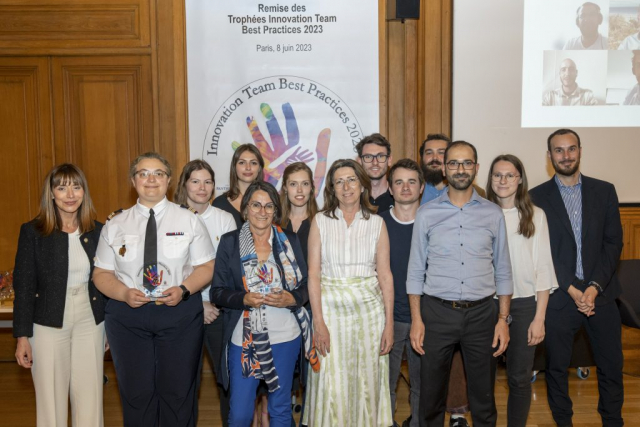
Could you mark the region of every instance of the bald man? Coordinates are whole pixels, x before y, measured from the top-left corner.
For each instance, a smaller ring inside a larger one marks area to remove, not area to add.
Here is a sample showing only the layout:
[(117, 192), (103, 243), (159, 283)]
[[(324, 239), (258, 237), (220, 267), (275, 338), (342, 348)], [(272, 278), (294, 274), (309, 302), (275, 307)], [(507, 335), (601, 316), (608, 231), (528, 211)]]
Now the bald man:
[(628, 92), (622, 105), (640, 105), (640, 50), (634, 50), (632, 58), (632, 71), (638, 83)]
[(592, 2), (586, 2), (577, 9), (575, 22), (581, 33), (581, 35), (568, 40), (563, 47), (564, 50), (608, 50), (608, 39), (599, 33), (599, 27), (603, 22), (603, 16), (599, 6)]
[(578, 71), (575, 62), (568, 58), (562, 61), (560, 66), (559, 75), (561, 83), (561, 87), (557, 89), (546, 92), (543, 96), (542, 106), (570, 106), (597, 105), (598, 103), (591, 90), (581, 88), (577, 85), (576, 80), (578, 75)]

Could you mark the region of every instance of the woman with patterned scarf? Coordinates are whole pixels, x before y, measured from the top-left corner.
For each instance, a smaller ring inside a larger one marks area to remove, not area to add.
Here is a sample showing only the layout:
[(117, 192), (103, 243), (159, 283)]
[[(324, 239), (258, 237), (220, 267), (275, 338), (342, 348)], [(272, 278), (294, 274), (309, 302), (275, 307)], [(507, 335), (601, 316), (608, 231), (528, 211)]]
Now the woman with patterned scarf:
[(247, 188), (241, 203), (241, 212), (246, 221), (240, 229), (223, 235), (219, 243), (210, 301), (223, 308), (224, 330), (221, 366), (225, 367), (222, 377), (223, 386), (230, 389), (229, 426), (250, 426), (253, 415), (253, 403), (259, 383), (264, 379), (269, 391), (268, 408), (272, 427), (289, 427), (292, 422), (290, 394), (294, 370), (299, 354), (315, 359), (308, 313), (302, 306), (308, 301), (307, 282), (307, 270), (302, 252), (296, 235), (277, 226), (280, 220), (281, 210), (278, 193), (270, 183), (254, 182)]

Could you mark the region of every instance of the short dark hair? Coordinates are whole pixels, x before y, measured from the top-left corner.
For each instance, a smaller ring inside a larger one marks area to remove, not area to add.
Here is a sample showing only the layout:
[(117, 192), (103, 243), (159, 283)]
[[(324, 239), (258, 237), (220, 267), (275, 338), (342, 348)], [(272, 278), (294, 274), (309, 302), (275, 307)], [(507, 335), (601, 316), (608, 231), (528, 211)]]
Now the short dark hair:
[(160, 161), (164, 166), (166, 170), (167, 176), (170, 177), (172, 173), (170, 164), (166, 158), (156, 152), (147, 152), (138, 156), (131, 162), (129, 172), (129, 178), (134, 178), (136, 173), (137, 166), (142, 160), (149, 159), (154, 159)]
[(408, 158), (404, 158), (395, 163), (390, 169), (387, 178), (388, 182), (390, 186), (392, 185), (393, 175), (395, 171), (399, 168), (403, 168), (409, 170), (417, 172), (419, 177), (420, 185), (424, 184), (425, 178), (423, 172), (421, 168), (416, 161)]
[(426, 138), (422, 143), (419, 150), (420, 156), (421, 157), (423, 156), (426, 143), (433, 140), (442, 140), (446, 142), (447, 142), (447, 146), (451, 144), (451, 139), (447, 136), (441, 133), (431, 133), (433, 134), (428, 134)]
[(275, 207), (273, 222), (275, 224), (280, 224), (281, 220), (281, 214), (282, 210), (280, 202), (279, 194), (273, 185), (265, 181), (254, 181), (248, 187), (241, 201), (241, 207), (240, 211), (242, 216), (246, 219), (246, 210), (252, 195), (257, 191), (264, 191), (268, 194), (271, 201)]
[(581, 141), (579, 135), (574, 131), (570, 129), (563, 128), (555, 131), (548, 137), (547, 142), (548, 151), (550, 152), (551, 150), (551, 140), (556, 136), (571, 134), (575, 136), (577, 140), (578, 144), (578, 147), (581, 147)]
[(450, 143), (447, 147), (445, 151), (444, 157), (444, 161), (446, 164), (448, 154), (451, 149), (456, 147), (459, 146), (466, 146), (471, 148), (473, 152), (474, 156), (474, 160), (476, 163), (478, 158), (477, 153), (477, 151), (474, 145), (466, 141), (462, 140), (458, 140)]
[(355, 147), (359, 158), (362, 156), (363, 146), (370, 144), (374, 144), (383, 147), (387, 148), (387, 155), (391, 155), (391, 146), (388, 140), (384, 136), (379, 133), (374, 133), (364, 137), (359, 141)]

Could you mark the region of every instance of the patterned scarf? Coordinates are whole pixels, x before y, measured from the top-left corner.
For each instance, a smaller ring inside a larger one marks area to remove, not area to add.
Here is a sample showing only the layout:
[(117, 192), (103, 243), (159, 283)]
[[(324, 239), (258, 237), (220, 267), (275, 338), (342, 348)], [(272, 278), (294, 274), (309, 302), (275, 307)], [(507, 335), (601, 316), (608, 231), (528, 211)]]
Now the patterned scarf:
[[(262, 320), (262, 332), (252, 331), (251, 324), (251, 313), (257, 309), (253, 309), (243, 311), (243, 340), (241, 358), (241, 363), (243, 378), (254, 377), (258, 379), (264, 379), (270, 393), (280, 389), (278, 378), (273, 361), (266, 320)], [(302, 276), (295, 258), (293, 249), (287, 237), (280, 227), (272, 224), (272, 232), (275, 237), (272, 249), (274, 254), (278, 256), (283, 268), (282, 286), (284, 290), (291, 291), (299, 287)], [(250, 292), (247, 282), (246, 271), (254, 270), (258, 264), (253, 238), (249, 228), (249, 223), (245, 222), (242, 227), (239, 236), (239, 245), (241, 268), (245, 291)], [(312, 332), (309, 315), (304, 307), (300, 307), (294, 313), (302, 334), (306, 356), (311, 362), (313, 371), (319, 370), (319, 363), (313, 342)]]

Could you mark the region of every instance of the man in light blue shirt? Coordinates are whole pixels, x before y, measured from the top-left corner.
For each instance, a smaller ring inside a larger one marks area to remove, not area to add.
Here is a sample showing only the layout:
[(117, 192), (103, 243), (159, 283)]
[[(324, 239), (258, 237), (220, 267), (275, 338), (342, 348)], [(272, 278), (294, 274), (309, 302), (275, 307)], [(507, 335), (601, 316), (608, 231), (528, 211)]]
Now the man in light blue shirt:
[[(468, 377), (469, 399), (474, 426), (494, 426), (497, 419), (494, 396), (495, 365), (491, 359), (505, 352), (509, 339), (509, 310), (513, 284), (504, 216), (498, 206), (480, 197), (475, 191), (472, 184), (478, 169), (476, 148), (466, 141), (455, 141), (447, 147), (444, 158), (445, 172), (449, 185), (448, 190), (419, 209), (414, 225), (407, 276), (407, 291), (410, 301), (412, 323), (410, 336), (412, 346), (421, 356), (421, 426), (443, 426), (447, 384), (453, 349), (459, 343), (462, 349), (466, 371), (474, 373)], [(496, 293), (499, 299), (500, 313), (491, 301)]]

